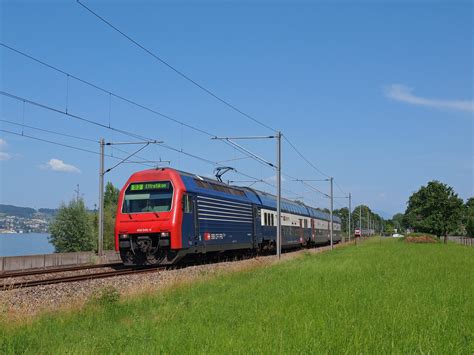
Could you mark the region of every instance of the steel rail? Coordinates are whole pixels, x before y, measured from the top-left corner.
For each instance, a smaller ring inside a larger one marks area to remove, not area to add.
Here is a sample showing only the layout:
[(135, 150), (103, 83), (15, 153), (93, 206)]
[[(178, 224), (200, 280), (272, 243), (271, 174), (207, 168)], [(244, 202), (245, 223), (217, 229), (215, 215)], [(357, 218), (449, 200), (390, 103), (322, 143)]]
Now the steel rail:
[(36, 269), (20, 271), (9, 271), (0, 273), (0, 279), (19, 277), (29, 276), (54, 273), (73, 271), (93, 269), (97, 268), (114, 267), (119, 267), (124, 265), (121, 263), (110, 263), (106, 264), (91, 264), (74, 266), (70, 266), (54, 268)]
[(138, 268), (111, 271), (81, 275), (77, 275), (54, 278), (42, 280), (34, 280), (11, 283), (12, 284), (5, 283), (0, 286), (0, 290), (8, 290), (38, 286), (49, 285), (61, 283), (66, 283), (78, 281), (83, 281), (96, 279), (100, 279), (124, 275), (131, 274), (135, 274), (148, 273), (155, 272), (159, 270), (165, 269), (165, 267), (149, 267), (136, 269)]

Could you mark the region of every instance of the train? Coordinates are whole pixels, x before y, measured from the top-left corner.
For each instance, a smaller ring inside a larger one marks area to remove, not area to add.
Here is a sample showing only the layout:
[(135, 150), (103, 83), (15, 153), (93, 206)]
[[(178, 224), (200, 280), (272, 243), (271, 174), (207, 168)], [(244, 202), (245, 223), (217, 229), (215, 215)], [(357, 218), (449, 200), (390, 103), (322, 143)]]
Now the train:
[[(227, 184), (217, 180), (169, 168), (158, 168), (140, 171), (133, 173), (120, 191), (115, 224), (115, 247), (125, 265), (168, 265), (175, 264), (185, 258), (197, 259), (226, 257), (240, 255), (254, 255), (262, 252), (276, 250), (277, 201), (274, 195), (248, 187), (244, 187)], [(328, 244), (330, 240), (330, 215), (301, 202), (281, 198), (281, 246), (282, 250)], [(338, 243), (341, 239), (341, 221), (337, 216), (333, 216), (333, 242)]]

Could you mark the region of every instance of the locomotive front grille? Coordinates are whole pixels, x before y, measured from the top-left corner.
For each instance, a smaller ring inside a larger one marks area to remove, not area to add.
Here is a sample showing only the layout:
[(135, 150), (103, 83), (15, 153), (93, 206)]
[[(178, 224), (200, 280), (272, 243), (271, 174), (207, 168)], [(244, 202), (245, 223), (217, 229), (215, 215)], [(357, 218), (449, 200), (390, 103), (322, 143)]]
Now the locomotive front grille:
[(143, 250), (158, 246), (161, 247), (170, 247), (170, 234), (167, 232), (160, 232), (162, 233), (140, 234), (136, 234), (120, 235), (119, 240), (119, 245), (121, 249), (126, 249), (135, 248)]

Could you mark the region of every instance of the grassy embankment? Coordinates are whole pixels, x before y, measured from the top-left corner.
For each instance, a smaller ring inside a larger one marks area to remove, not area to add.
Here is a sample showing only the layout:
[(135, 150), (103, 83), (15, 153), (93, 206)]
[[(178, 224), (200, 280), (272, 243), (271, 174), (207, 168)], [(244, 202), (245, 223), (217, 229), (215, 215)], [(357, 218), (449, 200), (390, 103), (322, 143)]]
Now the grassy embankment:
[(473, 353), (474, 297), (473, 275), (474, 265), (474, 249), (452, 244), (409, 244), (396, 240), (370, 240), (357, 247), (352, 246), (317, 255), (309, 255), (273, 266), (250, 271), (221, 276), (215, 279), (178, 287), (163, 294), (143, 296), (114, 303), (92, 305), (79, 312), (65, 313), (43, 316), (31, 323), (11, 325), (4, 322), (0, 327), (0, 353), (36, 352), (57, 353), (79, 352), (116, 353), (151, 353), (159, 351), (170, 353), (226, 353), (230, 352), (289, 353), (299, 352), (366, 353)]

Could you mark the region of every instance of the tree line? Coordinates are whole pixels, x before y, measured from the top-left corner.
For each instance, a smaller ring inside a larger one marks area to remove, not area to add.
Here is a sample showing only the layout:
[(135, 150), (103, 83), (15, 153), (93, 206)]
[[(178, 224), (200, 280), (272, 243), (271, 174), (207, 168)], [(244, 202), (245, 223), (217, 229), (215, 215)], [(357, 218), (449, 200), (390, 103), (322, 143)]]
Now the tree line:
[[(453, 188), (441, 182), (435, 180), (429, 182), (411, 195), (407, 203), (407, 207), (404, 213), (397, 213), (390, 219), (385, 220), (377, 214), (372, 212), (368, 206), (362, 205), (358, 206), (352, 211), (351, 216), (352, 233), (360, 226), (364, 229), (368, 229), (368, 221), (374, 221), (370, 224), (375, 227), (375, 232), (390, 235), (396, 232), (401, 233), (409, 231), (425, 233), (429, 233), (446, 239), (447, 235), (453, 235), (474, 237), (474, 197), (470, 197), (464, 202), (457, 194)], [(342, 219), (342, 231), (347, 234), (349, 209), (347, 208), (342, 208), (333, 212)]]

